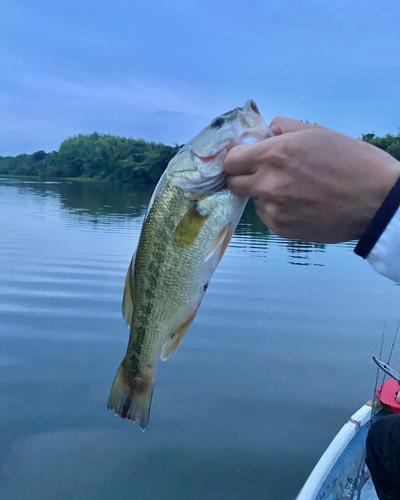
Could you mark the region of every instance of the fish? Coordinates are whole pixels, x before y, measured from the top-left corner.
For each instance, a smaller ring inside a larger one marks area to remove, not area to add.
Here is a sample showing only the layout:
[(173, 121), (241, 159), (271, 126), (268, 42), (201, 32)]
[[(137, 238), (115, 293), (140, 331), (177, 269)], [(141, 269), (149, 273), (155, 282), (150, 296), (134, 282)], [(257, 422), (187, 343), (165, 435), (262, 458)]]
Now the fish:
[(158, 359), (165, 361), (177, 350), (194, 319), (208, 287), (210, 280), (228, 245), (248, 200), (227, 189), (223, 163), (229, 150), (237, 145), (266, 139), (273, 134), (264, 121), (254, 101), (249, 99), (245, 105), (216, 117), (206, 128), (179, 150), (169, 163), (153, 193), (144, 219), (137, 249), (131, 260), (125, 280), (122, 309), (122, 315), (131, 330), (126, 354), (118, 370), (110, 392), (108, 408), (124, 419), (138, 422), (143, 431), (148, 425)]

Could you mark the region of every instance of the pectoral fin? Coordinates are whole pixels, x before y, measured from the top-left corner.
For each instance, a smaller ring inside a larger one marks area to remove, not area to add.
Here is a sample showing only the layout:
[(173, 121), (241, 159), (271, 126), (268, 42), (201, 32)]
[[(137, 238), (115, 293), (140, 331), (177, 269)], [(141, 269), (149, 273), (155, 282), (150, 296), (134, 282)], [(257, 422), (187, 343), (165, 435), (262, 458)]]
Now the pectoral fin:
[(128, 326), (131, 326), (132, 321), (133, 307), (133, 273), (136, 251), (132, 258), (126, 275), (122, 307), (122, 314)]
[(210, 259), (221, 246), (223, 243), (228, 232), (229, 227), (229, 223), (228, 225), (224, 227), (217, 237), (210, 252), (206, 258), (206, 262)]
[(181, 220), (175, 230), (173, 234), (173, 240), (176, 246), (182, 248), (190, 247), (198, 236), (204, 224), (208, 217), (207, 215), (201, 215), (196, 206), (192, 206), (188, 211)]
[(235, 226), (232, 226), (231, 223), (228, 227), (227, 225), (227, 231), (221, 245), (219, 256), (218, 263), (220, 262), (231, 240), (235, 230)]
[(231, 224), (227, 224), (222, 230), (219, 234), (209, 254), (206, 259), (207, 262), (218, 250), (219, 256), (218, 262), (220, 262), (225, 251), (229, 244), (231, 239), (234, 232)]
[(171, 333), (169, 337), (163, 346), (160, 358), (162, 361), (166, 361), (177, 349), (181, 343), (184, 337), (195, 317), (197, 313), (198, 308), (193, 312), (192, 312), (180, 327)]

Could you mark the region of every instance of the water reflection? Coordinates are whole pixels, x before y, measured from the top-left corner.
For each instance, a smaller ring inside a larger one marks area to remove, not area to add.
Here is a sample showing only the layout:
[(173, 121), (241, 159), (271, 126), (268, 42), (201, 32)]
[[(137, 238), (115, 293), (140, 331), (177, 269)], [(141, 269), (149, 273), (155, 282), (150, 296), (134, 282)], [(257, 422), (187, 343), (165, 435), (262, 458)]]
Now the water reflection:
[(135, 217), (141, 216), (146, 209), (151, 195), (151, 191), (134, 191), (128, 184), (114, 183), (59, 182), (51, 182), (46, 183), (33, 181), (23, 181), (0, 178), (0, 186), (11, 186), (18, 190), (21, 194), (25, 192), (33, 194), (40, 197), (49, 197), (59, 199), (62, 208), (75, 215), (87, 214), (100, 217), (107, 215), (127, 215)]
[(316, 266), (323, 267), (323, 264), (315, 262), (315, 258), (313, 262), (310, 261), (310, 253), (320, 253), (325, 251), (325, 245), (323, 244), (302, 242), (297, 240), (288, 240), (287, 244), (287, 248), (290, 256), (289, 264), (294, 265), (298, 265), (305, 266), (312, 265)]
[[(20, 193), (27, 192), (43, 198), (48, 197), (58, 201), (62, 210), (72, 217), (72, 219), (66, 219), (65, 223), (72, 226), (89, 224), (95, 227), (99, 225), (115, 226), (116, 221), (129, 224), (132, 219), (141, 219), (145, 214), (151, 195), (151, 190), (134, 191), (128, 184), (115, 183), (53, 182), (45, 183), (30, 181), (19, 181), (7, 179), (0, 179), (0, 185), (15, 187)], [(251, 199), (247, 205), (236, 231), (232, 244), (235, 247), (258, 256), (266, 256), (269, 244), (285, 247), (288, 253), (288, 264), (306, 266), (310, 265), (323, 266), (321, 262), (310, 261), (310, 253), (325, 252), (325, 245), (321, 244), (303, 242), (296, 240), (283, 240), (277, 237), (264, 225), (255, 212), (253, 203)], [(349, 243), (349, 249), (353, 248), (354, 244)]]
[(265, 255), (269, 244), (278, 245), (287, 249), (289, 256), (288, 263), (294, 265), (310, 265), (323, 266), (323, 263), (309, 262), (309, 253), (325, 252), (325, 244), (311, 243), (288, 239), (277, 238), (262, 222), (255, 212), (254, 208), (254, 204), (251, 199), (246, 207), (239, 225), (237, 226), (236, 234), (241, 236), (240, 241), (234, 242), (235, 246), (245, 248), (250, 252), (260, 255)]

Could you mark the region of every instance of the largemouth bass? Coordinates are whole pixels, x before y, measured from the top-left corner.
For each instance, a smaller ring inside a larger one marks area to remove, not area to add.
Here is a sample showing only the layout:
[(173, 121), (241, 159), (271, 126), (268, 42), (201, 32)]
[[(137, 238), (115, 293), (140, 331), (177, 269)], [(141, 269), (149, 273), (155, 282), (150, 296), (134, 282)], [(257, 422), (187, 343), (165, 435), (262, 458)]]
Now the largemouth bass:
[(130, 328), (130, 337), (126, 355), (119, 368), (109, 396), (108, 408), (114, 410), (119, 416), (133, 421), (138, 420), (141, 428), (145, 429), (148, 423), (157, 363), (158, 359), (166, 360), (175, 352), (194, 319), (212, 276), (228, 245), (245, 207), (247, 199), (237, 196), (226, 188), (223, 160), (231, 147), (252, 140), (262, 140), (272, 135), (254, 103), (251, 99), (241, 108), (237, 108), (214, 119), (211, 124), (181, 149), (168, 165), (152, 196), (143, 225), (137, 250), (132, 259), (126, 277), (122, 310), (124, 318)]

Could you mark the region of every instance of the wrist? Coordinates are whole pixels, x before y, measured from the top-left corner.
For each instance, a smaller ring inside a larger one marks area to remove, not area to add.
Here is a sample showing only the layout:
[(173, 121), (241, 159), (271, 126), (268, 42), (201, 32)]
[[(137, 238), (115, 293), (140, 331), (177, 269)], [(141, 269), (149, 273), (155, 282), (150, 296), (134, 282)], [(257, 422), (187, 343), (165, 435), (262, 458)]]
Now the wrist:
[(361, 236), (357, 245), (354, 250), (356, 254), (364, 258), (365, 260), (385, 230), (394, 215), (400, 206), (400, 177), (398, 176), (397, 180), (376, 212), (374, 216), (362, 235)]

